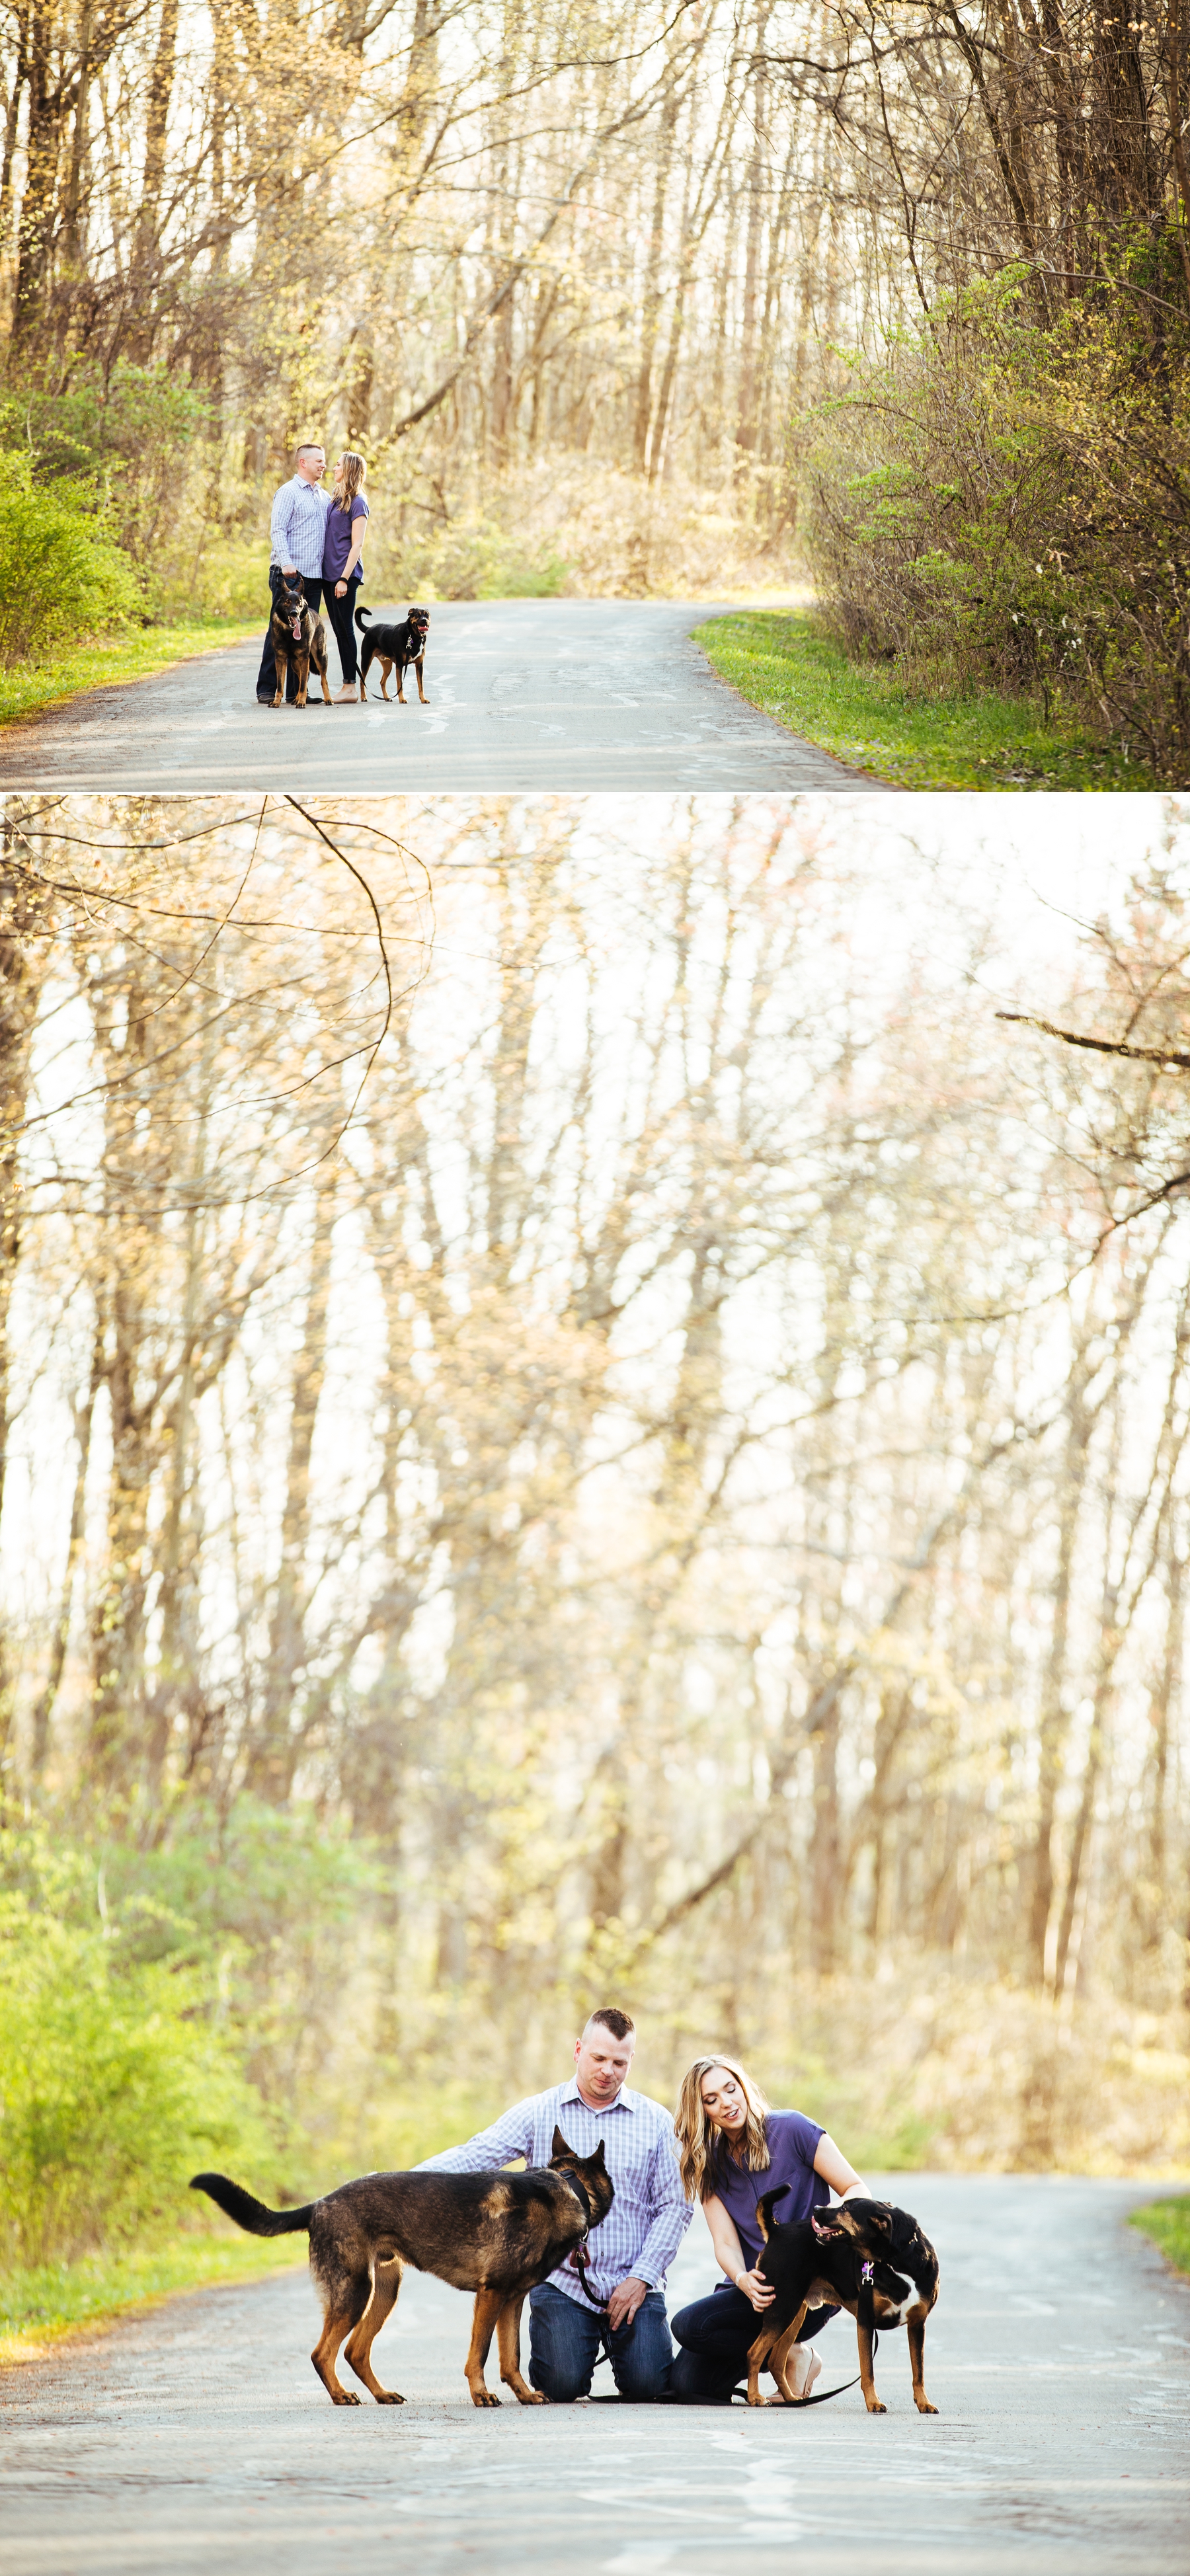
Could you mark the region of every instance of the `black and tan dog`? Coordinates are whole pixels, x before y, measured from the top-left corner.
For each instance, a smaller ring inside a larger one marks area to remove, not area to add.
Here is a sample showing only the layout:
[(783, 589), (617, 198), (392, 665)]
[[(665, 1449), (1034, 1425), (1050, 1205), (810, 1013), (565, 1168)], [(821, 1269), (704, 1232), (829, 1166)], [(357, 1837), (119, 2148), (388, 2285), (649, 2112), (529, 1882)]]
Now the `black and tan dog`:
[(377, 625), (370, 623), (371, 611), (357, 607), (355, 621), (363, 637), (360, 667), (361, 701), (366, 699), (366, 675), (373, 658), (381, 664), (381, 695), (388, 704), (387, 679), (392, 670), (396, 670), (398, 702), (405, 704), (403, 681), (405, 671), (412, 666), (416, 678), (420, 702), (428, 705), (423, 686), (423, 666), (430, 615), (427, 609), (411, 606), (404, 621)]
[(520, 2316), (526, 2293), (572, 2255), (586, 2290), (584, 2248), (589, 2228), (603, 2220), (615, 2196), (601, 2140), (591, 2156), (579, 2157), (556, 2127), (549, 2167), (468, 2175), (431, 2171), (368, 2174), (297, 2210), (271, 2211), (221, 2174), (203, 2173), (192, 2180), (246, 2232), (262, 2236), (309, 2232), (311, 2270), (323, 2301), (324, 2329), (310, 2358), (335, 2405), (358, 2405), (361, 2400), (341, 2385), (336, 2366), (340, 2346), (354, 2374), (380, 2404), (402, 2404), (403, 2397), (380, 2386), (370, 2364), (371, 2345), (396, 2303), (403, 2269), (408, 2265), (475, 2293), (472, 2336), (464, 2370), (475, 2406), (499, 2405), (483, 2376), (494, 2329), (497, 2333), (501, 2377), (523, 2405), (545, 2403), (520, 2372)]
[(324, 703), (332, 703), (328, 684), (326, 634), (321, 617), (315, 615), (306, 599), (301, 574), (281, 575), (281, 592), (274, 604), (269, 628), (276, 673), (276, 691), (271, 706), (278, 707), (285, 697), (289, 664), (292, 660), (297, 685), (294, 705), (305, 708), (310, 668), (320, 677)]
[(799, 2403), (786, 2375), (787, 2360), (809, 2310), (824, 2306), (843, 2306), (856, 2318), (862, 2391), (869, 2413), (886, 2412), (876, 2393), (873, 2371), (873, 2333), (905, 2324), (909, 2341), (914, 2399), (920, 2413), (937, 2413), (925, 2395), (923, 2372), (925, 2320), (938, 2298), (938, 2257), (911, 2215), (887, 2204), (855, 2198), (807, 2221), (777, 2226), (772, 2219), (772, 2205), (790, 2187), (785, 2184), (761, 2199), (756, 2214), (766, 2244), (757, 2267), (777, 2291), (749, 2352), (748, 2403), (765, 2404), (758, 2387), (759, 2372), (767, 2362), (787, 2403)]

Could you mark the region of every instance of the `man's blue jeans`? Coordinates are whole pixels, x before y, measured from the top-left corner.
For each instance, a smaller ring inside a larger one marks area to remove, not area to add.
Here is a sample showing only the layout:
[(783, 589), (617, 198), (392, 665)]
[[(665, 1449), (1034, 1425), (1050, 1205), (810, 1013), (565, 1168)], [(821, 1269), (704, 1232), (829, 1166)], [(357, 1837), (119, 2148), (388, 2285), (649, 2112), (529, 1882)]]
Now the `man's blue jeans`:
[(531, 2385), (553, 2403), (569, 2403), (589, 2393), (594, 2368), (603, 2347), (610, 2351), (612, 2373), (621, 2397), (638, 2401), (656, 2397), (667, 2391), (673, 2354), (663, 2292), (649, 2291), (631, 2324), (611, 2334), (606, 2318), (587, 2311), (548, 2281), (530, 2292), (530, 2350), (528, 2374)]

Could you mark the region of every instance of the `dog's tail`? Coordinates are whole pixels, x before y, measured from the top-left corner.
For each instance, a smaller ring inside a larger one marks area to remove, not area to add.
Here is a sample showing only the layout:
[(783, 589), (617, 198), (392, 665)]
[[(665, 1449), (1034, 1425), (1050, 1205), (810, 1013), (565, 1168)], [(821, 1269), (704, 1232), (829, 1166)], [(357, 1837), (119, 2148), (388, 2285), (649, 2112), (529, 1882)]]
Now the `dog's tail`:
[(255, 2236), (272, 2237), (294, 2232), (308, 2232), (315, 2204), (282, 2211), (269, 2209), (228, 2178), (208, 2171), (192, 2178), (190, 2188), (204, 2191), (241, 2229)]
[(766, 2244), (773, 2223), (772, 2212), (773, 2204), (792, 2187), (787, 2183), (778, 2186), (763, 2196), (756, 2209), (757, 2221)]
[(365, 627), (365, 621), (371, 618), (372, 612), (367, 607), (357, 607), (355, 614), (355, 624), (363, 631)]

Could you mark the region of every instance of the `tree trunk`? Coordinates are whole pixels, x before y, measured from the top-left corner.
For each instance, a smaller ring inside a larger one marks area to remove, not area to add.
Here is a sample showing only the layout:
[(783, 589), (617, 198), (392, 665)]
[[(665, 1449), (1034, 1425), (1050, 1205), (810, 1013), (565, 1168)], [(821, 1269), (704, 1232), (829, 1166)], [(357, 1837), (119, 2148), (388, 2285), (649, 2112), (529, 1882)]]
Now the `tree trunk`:
[(318, 1410), (324, 1385), (337, 1180), (336, 1160), (332, 1157), (320, 1164), (314, 1205), (303, 1340), (294, 1369), (280, 1563), (274, 1596), (261, 1719), (253, 1732), (244, 1783), (251, 1792), (277, 1806), (288, 1803), (301, 1741), (292, 1724), (296, 1696), (307, 1653), (304, 1625), (306, 1604), (305, 1561), (311, 1521), (311, 1465)]

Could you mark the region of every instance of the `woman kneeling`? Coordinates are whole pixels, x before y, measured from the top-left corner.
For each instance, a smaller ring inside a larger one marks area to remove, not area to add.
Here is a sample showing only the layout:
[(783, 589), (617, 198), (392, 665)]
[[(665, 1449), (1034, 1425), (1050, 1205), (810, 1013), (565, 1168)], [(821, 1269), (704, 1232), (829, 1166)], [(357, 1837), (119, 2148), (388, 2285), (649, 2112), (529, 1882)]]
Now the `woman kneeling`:
[[(683, 2080), (674, 2123), (686, 2199), (700, 2201), (724, 2277), (710, 2296), (691, 2303), (674, 2318), (671, 2331), (680, 2348), (672, 2370), (672, 2393), (688, 2400), (728, 2402), (747, 2368), (747, 2353), (775, 2293), (757, 2267), (764, 2242), (756, 2216), (758, 2199), (781, 2184), (790, 2186), (774, 2215), (779, 2224), (805, 2220), (835, 2192), (867, 2196), (867, 2187), (823, 2129), (796, 2110), (771, 2110), (762, 2092), (739, 2063), (723, 2057), (702, 2057), (694, 2061)], [(788, 2359), (788, 2376), (799, 2398), (807, 2396), (821, 2372), (821, 2359), (800, 2336)], [(818, 2331), (839, 2311), (834, 2307), (812, 2311), (801, 2332)]]

